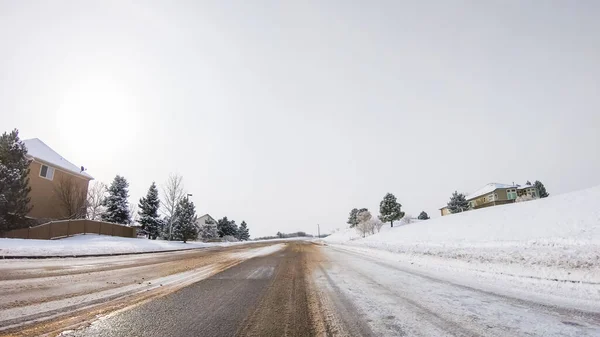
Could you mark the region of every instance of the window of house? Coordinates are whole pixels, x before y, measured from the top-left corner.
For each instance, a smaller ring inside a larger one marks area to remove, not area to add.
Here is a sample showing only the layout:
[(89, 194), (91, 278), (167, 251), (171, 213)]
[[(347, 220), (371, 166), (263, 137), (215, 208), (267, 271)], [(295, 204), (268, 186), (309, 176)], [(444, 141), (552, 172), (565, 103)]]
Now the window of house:
[(517, 197), (517, 193), (516, 189), (508, 189), (507, 192), (507, 199), (512, 200), (516, 199)]
[(40, 176), (44, 178), (49, 180), (53, 180), (54, 170), (54, 168), (46, 165), (42, 165), (40, 171)]
[(491, 202), (494, 201), (495, 197), (494, 198), (494, 194), (490, 194), (487, 198), (487, 200)]

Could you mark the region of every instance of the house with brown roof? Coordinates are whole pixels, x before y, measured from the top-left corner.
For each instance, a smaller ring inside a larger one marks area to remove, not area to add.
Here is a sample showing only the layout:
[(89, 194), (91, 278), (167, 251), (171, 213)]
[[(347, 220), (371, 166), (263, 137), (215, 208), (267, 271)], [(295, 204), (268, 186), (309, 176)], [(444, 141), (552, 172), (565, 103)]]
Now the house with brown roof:
[[(523, 185), (494, 183), (490, 183), (470, 194), (465, 197), (469, 204), (471, 209), (476, 209), (512, 203), (514, 203), (518, 197), (526, 195), (530, 196), (535, 199), (539, 197), (539, 192), (536, 187), (530, 184)], [(447, 206), (440, 208), (441, 216), (451, 214)]]
[(28, 151), (27, 155), (31, 160), (30, 164), (29, 183), (31, 190), (29, 195), (32, 208), (28, 215), (32, 218), (45, 220), (85, 218), (87, 192), (89, 181), (93, 179), (82, 166), (77, 166), (64, 158), (39, 139), (34, 138), (23, 141)]

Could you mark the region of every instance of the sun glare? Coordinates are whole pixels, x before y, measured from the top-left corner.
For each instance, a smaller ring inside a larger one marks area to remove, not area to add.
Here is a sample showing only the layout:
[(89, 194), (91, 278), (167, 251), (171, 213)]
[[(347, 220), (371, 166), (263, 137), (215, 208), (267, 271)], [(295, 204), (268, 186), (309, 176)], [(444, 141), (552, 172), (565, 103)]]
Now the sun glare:
[(135, 138), (139, 122), (134, 101), (128, 93), (128, 89), (118, 82), (104, 76), (99, 76), (76, 83), (64, 93), (62, 102), (57, 112), (57, 128), (70, 131), (64, 137), (69, 137), (72, 141), (92, 148), (96, 151), (116, 151), (119, 145), (127, 142)]

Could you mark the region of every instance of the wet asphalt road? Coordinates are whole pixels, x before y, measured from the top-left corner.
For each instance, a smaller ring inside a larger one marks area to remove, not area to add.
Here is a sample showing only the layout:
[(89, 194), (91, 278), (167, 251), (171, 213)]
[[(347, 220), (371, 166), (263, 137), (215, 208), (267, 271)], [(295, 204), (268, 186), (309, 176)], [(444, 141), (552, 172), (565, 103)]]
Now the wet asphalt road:
[(70, 336), (97, 336), (105, 337), (128, 336), (252, 336), (310, 336), (315, 334), (309, 318), (303, 271), (304, 252), (312, 245), (307, 243), (288, 244), (283, 250), (270, 255), (249, 260), (206, 279), (168, 295), (156, 299), (96, 322), (88, 327), (66, 335)]
[[(54, 328), (53, 333), (62, 332), (61, 337), (97, 336), (101, 337), (132, 336), (364, 336), (541, 336), (563, 337), (600, 336), (600, 311), (588, 312), (572, 308), (545, 305), (465, 285), (458, 280), (446, 280), (443, 275), (431, 276), (415, 267), (341, 249), (300, 241), (291, 241), (273, 247), (268, 255), (257, 255), (234, 265), (227, 265), (228, 261), (238, 259), (245, 254), (252, 254), (253, 249), (241, 247), (204, 253), (195, 253), (183, 259), (181, 255), (160, 257), (159, 261), (168, 257), (175, 260), (148, 265), (154, 268), (175, 265), (188, 268), (226, 264), (208, 277), (165, 292), (137, 303), (128, 301), (126, 309), (101, 313), (99, 319), (93, 311), (70, 328), (66, 325)], [(32, 336), (43, 330), (31, 329), (12, 336)], [(118, 275), (130, 275), (131, 268), (124, 268)], [(119, 270), (108, 269), (107, 273), (115, 273)], [(147, 260), (155, 262), (156, 256)], [(63, 272), (50, 269), (52, 273)]]

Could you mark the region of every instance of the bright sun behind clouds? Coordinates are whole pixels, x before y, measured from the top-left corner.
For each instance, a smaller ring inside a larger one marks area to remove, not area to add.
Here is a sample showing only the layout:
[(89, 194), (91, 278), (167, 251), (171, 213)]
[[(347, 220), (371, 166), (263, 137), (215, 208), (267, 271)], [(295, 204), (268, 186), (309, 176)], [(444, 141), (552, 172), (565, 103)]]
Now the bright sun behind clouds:
[(69, 142), (102, 152), (109, 152), (117, 151), (122, 144), (126, 144), (135, 138), (139, 130), (140, 120), (135, 102), (135, 98), (129, 94), (130, 90), (123, 84), (107, 75), (95, 75), (75, 82), (65, 91), (60, 105), (56, 114), (57, 130), (70, 131), (61, 138), (68, 138)]

